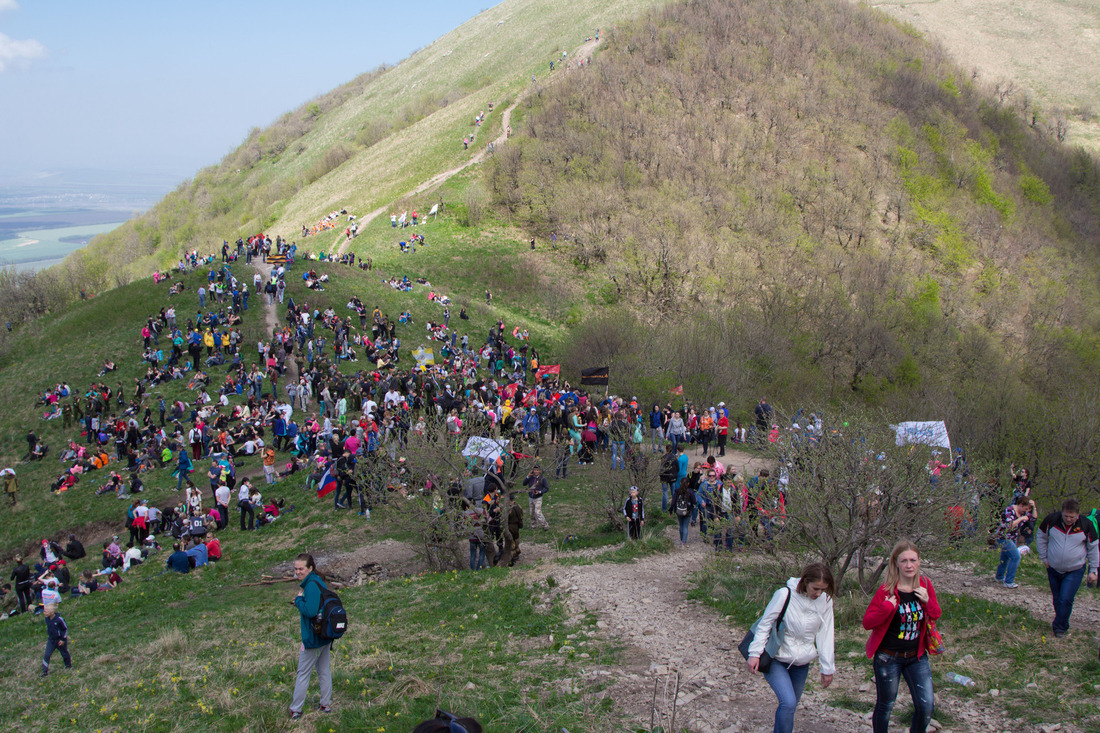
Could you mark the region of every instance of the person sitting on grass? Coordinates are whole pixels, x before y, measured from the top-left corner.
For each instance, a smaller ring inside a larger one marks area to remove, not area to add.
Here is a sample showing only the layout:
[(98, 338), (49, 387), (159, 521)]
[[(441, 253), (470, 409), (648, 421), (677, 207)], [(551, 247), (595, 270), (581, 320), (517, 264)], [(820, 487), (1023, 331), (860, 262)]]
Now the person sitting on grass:
[(99, 588), (99, 584), (93, 573), (89, 568), (83, 571), (80, 581), (72, 590), (71, 594), (74, 598), (83, 595), (89, 595), (95, 592)]
[(167, 558), (166, 563), (167, 569), (176, 572), (185, 574), (190, 572), (191, 568), (189, 557), (181, 548), (181, 543), (177, 541), (173, 545), (173, 553)]

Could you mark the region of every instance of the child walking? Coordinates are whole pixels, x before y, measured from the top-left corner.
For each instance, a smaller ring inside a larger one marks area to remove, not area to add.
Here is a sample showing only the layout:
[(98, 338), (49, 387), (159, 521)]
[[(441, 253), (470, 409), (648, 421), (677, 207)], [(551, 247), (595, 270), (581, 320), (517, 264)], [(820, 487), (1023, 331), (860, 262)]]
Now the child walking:
[(49, 673), (49, 662), (54, 650), (59, 650), (66, 668), (70, 670), (72, 666), (71, 657), (68, 649), (67, 626), (64, 620), (58, 613), (58, 604), (50, 603), (45, 606), (44, 612), (48, 637), (42, 665), (42, 676), (46, 677)]
[(635, 540), (640, 539), (641, 531), (645, 521), (645, 516), (644, 505), (639, 495), (639, 490), (637, 486), (631, 486), (629, 489), (629, 497), (626, 501), (623, 508), (623, 513), (627, 520), (629, 538)]

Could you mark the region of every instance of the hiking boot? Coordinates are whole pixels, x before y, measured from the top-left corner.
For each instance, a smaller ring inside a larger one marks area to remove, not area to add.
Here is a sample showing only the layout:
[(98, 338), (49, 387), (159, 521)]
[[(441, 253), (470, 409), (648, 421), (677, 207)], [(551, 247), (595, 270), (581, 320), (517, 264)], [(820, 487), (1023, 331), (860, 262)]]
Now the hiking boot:
[(1004, 582), (1004, 587), (1010, 589), (1015, 589), (1019, 587), (1018, 583), (1012, 582), (1013, 583)]
[(332, 708), (331, 705), (324, 705), (318, 704), (317, 709), (319, 712), (327, 714), (332, 712)]
[(291, 720), (299, 720), (302, 716), (302, 712), (298, 711), (290, 710), (289, 712)]

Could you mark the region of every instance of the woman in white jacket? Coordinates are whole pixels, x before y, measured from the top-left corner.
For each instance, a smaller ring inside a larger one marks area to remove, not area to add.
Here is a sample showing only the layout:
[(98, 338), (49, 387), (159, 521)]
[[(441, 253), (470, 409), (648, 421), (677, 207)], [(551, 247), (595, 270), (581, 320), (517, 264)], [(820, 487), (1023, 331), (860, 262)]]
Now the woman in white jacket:
[[(829, 567), (821, 563), (812, 563), (805, 568), (800, 578), (790, 578), (785, 587), (775, 592), (758, 623), (753, 642), (749, 649), (747, 664), (750, 673), (757, 674), (761, 654), (767, 645), (773, 661), (764, 676), (777, 696), (779, 704), (775, 714), (774, 733), (792, 733), (794, 717), (808, 675), (809, 665), (816, 657), (820, 662), (822, 687), (830, 686), (835, 670), (833, 596), (835, 592), (835, 583)], [(768, 643), (777, 619), (785, 606), (786, 610), (777, 630), (778, 646)]]

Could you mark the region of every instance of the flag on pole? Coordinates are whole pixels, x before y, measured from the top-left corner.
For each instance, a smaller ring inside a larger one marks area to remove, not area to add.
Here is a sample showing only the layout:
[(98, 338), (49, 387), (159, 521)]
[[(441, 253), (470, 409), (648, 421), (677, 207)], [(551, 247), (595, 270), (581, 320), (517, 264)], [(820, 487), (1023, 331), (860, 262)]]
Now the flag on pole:
[(548, 365), (540, 366), (536, 372), (536, 379), (539, 380), (543, 379), (548, 374), (560, 375), (560, 364), (555, 365)]
[(683, 396), (683, 386), (682, 384), (669, 390), (671, 394)]
[(428, 366), (434, 365), (434, 352), (430, 349), (426, 349), (423, 347), (419, 347), (413, 351), (413, 355), (417, 363), (417, 366), (422, 370), (426, 370)]
[(605, 386), (609, 384), (609, 367), (605, 366), (586, 369), (582, 370), (580, 383), (583, 385), (592, 385)]
[(337, 489), (337, 480), (332, 474), (330, 469), (326, 469), (318, 485), (317, 494), (317, 498), (323, 498)]

